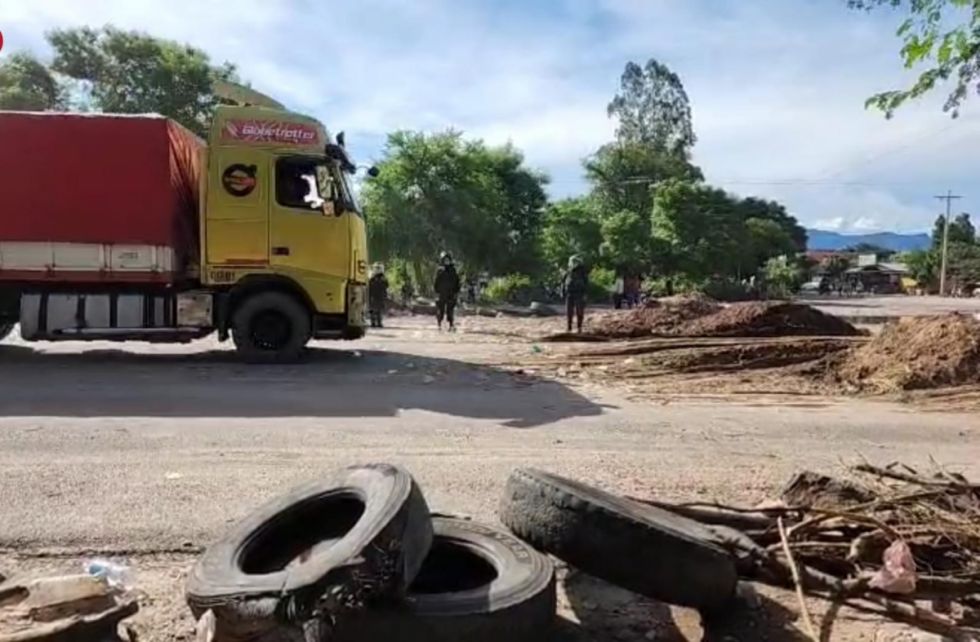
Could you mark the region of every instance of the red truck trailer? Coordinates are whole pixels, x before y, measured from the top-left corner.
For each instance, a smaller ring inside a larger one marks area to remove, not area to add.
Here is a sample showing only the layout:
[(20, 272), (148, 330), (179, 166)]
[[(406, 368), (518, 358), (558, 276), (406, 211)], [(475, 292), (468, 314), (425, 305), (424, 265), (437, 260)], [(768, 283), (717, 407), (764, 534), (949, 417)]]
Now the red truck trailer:
[(120, 116), (64, 114), (3, 113), (0, 122), (0, 282), (117, 284), (148, 282), (170, 284), (188, 279), (197, 268), (199, 190), (203, 141), (173, 121), (157, 116)]

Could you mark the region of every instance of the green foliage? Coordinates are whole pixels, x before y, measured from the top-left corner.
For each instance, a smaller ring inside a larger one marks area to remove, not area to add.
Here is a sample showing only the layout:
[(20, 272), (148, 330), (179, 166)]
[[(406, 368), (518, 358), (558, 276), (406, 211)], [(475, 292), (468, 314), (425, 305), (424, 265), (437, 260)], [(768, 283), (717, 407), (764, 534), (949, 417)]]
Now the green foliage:
[(943, 109), (955, 117), (971, 89), (980, 89), (980, 66), (977, 61), (980, 48), (980, 8), (975, 0), (847, 0), (851, 8), (870, 10), (883, 6), (904, 10), (909, 15), (896, 33), (903, 43), (900, 54), (906, 68), (924, 67), (915, 82), (908, 88), (888, 91), (877, 94), (868, 99), (867, 104), (882, 111), (889, 117), (908, 100), (917, 98), (933, 90), (937, 85), (952, 81), (954, 86), (947, 97)]
[(159, 113), (173, 119), (200, 135), (206, 135), (215, 106), (221, 101), (214, 95), (212, 83), (216, 79), (236, 81), (235, 68), (227, 63), (219, 67), (212, 66), (208, 56), (199, 49), (133, 31), (125, 31), (108, 26), (98, 30), (86, 27), (51, 31), (46, 37), (56, 53), (51, 68), (75, 81), (87, 91), (93, 106), (101, 111), (119, 113)]
[(610, 299), (615, 286), (616, 274), (615, 270), (599, 266), (595, 266), (590, 270), (589, 279), (589, 288), (587, 292), (587, 296), (590, 301), (597, 302), (605, 302)]
[(386, 276), (389, 283), (389, 296), (400, 299), (403, 295), (406, 283), (409, 287), (409, 291), (413, 293), (417, 291), (412, 282), (412, 277), (409, 266), (404, 260), (398, 259), (393, 259), (388, 265), (386, 271)]
[(739, 273), (743, 276), (752, 276), (771, 258), (784, 255), (790, 255), (797, 252), (797, 244), (786, 229), (777, 222), (770, 219), (750, 218), (745, 221), (745, 242), (739, 249)]
[(766, 263), (764, 269), (765, 282), (768, 296), (778, 298), (787, 298), (799, 284), (801, 276), (801, 271), (797, 263), (785, 256), (770, 258)]
[(740, 262), (740, 248), (744, 247), (745, 225), (735, 200), (722, 190), (701, 184), (672, 180), (661, 185), (656, 194), (651, 221), (654, 244), (655, 261), (663, 273), (684, 275), (688, 280), (703, 281), (715, 275), (735, 273)]
[(366, 184), (363, 195), (367, 214), (372, 258), (401, 257), (418, 269), (433, 263), (441, 249), (450, 251), (467, 274), (487, 270), (497, 274), (533, 270), (538, 261), (537, 249), (546, 197), (544, 191), (546, 177), (523, 166), (523, 156), (511, 146), (491, 148), (478, 141), (465, 141), (460, 133), (451, 131), (436, 134), (402, 131), (389, 135), (383, 161), (378, 164), (380, 175)]
[(628, 62), (620, 79), (620, 91), (608, 105), (608, 115), (619, 120), (616, 137), (621, 143), (639, 143), (657, 150), (686, 158), (696, 141), (693, 129), (689, 100), (680, 78), (665, 65), (652, 58), (643, 67), (633, 62)]
[(974, 242), (967, 243), (957, 242), (949, 244), (947, 258), (947, 277), (955, 283), (964, 284), (980, 283), (980, 247)]
[(600, 225), (601, 238), (600, 255), (607, 264), (621, 268), (633, 270), (641, 270), (650, 262), (649, 219), (633, 211), (623, 210), (603, 219)]
[[(951, 220), (949, 226), (949, 244), (955, 243), (972, 244), (977, 240), (975, 228), (968, 213), (961, 213)], [(932, 246), (941, 250), (943, 240), (945, 217), (940, 215), (935, 222), (932, 234)]]
[(534, 288), (530, 277), (523, 274), (512, 274), (491, 279), (482, 295), (485, 300), (492, 303), (529, 304), (533, 298)]
[(917, 250), (902, 253), (898, 255), (897, 260), (906, 266), (909, 270), (912, 277), (920, 284), (925, 286), (929, 286), (937, 281), (940, 267), (939, 263), (940, 255), (935, 250)]
[[(774, 256), (795, 255), (806, 247), (806, 232), (781, 204), (757, 198), (742, 199), (705, 184), (701, 170), (688, 160), (695, 140), (689, 102), (678, 76), (653, 59), (643, 68), (630, 62), (621, 80), (621, 90), (609, 106), (609, 115), (618, 119), (617, 140), (599, 148), (583, 165), (592, 190), (588, 195), (546, 204), (544, 177), (524, 167), (522, 155), (512, 147), (488, 148), (480, 141), (465, 141), (459, 133), (398, 132), (390, 135), (379, 177), (367, 183), (364, 192), (372, 258), (404, 258), (416, 276), (425, 274), (439, 250), (450, 249), (466, 274), (485, 272), (510, 276), (497, 278), (487, 294), (496, 300), (514, 300), (525, 285), (516, 275), (530, 276), (530, 283), (555, 283), (564, 272), (570, 255), (579, 255), (593, 270), (590, 298), (608, 299), (617, 269), (634, 270), (655, 279), (669, 293), (675, 284), (702, 287), (711, 281), (729, 289), (733, 299), (746, 295), (738, 281), (756, 274)], [(427, 289), (426, 279), (415, 281)]]
[(541, 234), (541, 250), (552, 277), (564, 271), (569, 257), (573, 255), (579, 255), (586, 265), (595, 265), (598, 260), (602, 240), (601, 219), (595, 203), (589, 198), (564, 199), (553, 204), (547, 209)]
[(663, 181), (673, 179), (699, 181), (703, 179), (701, 170), (680, 156), (662, 151), (653, 146), (635, 142), (620, 142), (605, 145), (585, 161), (586, 176), (591, 184), (593, 197), (604, 212), (616, 212), (627, 210), (640, 214), (646, 219), (651, 209), (656, 186)]
[(793, 242), (796, 252), (805, 252), (808, 238), (806, 230), (793, 216), (789, 215), (784, 206), (777, 202), (752, 197), (748, 197), (740, 201), (738, 205), (745, 220), (756, 219), (770, 221), (779, 225)]
[(64, 103), (61, 89), (51, 72), (31, 54), (19, 52), (11, 55), (0, 62), (0, 109), (9, 110), (44, 111), (59, 109)]

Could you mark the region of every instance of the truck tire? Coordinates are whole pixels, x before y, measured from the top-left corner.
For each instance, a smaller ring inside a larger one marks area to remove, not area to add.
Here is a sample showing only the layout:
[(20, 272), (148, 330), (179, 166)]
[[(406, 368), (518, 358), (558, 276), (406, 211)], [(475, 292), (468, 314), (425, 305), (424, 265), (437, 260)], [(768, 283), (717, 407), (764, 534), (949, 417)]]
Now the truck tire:
[(385, 641), (390, 642), (533, 642), (546, 639), (555, 618), (556, 596), (554, 569), (550, 560), (502, 529), (464, 520), (435, 517), (433, 521), (434, 541), (430, 552), (403, 602), (371, 609), (348, 620), (336, 632), (335, 642)]
[(281, 292), (269, 291), (253, 295), (243, 301), (233, 313), (232, 322), (233, 339), (237, 350), (248, 363), (285, 363), (297, 361), (311, 336), (311, 316), (307, 309), (293, 297)]
[(302, 637), (304, 627), (330, 627), (377, 597), (403, 595), (419, 571), (432, 543), (433, 533), (428, 507), (418, 486), (405, 470), (391, 465), (379, 464), (345, 468), (324, 480), (303, 485), (268, 502), (232, 528), (227, 535), (207, 548), (191, 571), (186, 588), (187, 602), (196, 618), (211, 610), (216, 622), (216, 642), (249, 640), (261, 637), (282, 638)]
[(536, 470), (518, 469), (509, 478), (501, 508), (501, 519), (513, 532), (533, 545), (562, 559), (585, 572), (640, 594), (665, 602), (697, 608), (709, 612), (728, 603), (735, 594), (737, 575), (734, 559), (712, 540), (718, 539), (700, 523), (669, 512), (616, 496), (578, 482)]
[(0, 341), (2, 341), (10, 335), (14, 328), (16, 324), (11, 323), (9, 324), (0, 324)]

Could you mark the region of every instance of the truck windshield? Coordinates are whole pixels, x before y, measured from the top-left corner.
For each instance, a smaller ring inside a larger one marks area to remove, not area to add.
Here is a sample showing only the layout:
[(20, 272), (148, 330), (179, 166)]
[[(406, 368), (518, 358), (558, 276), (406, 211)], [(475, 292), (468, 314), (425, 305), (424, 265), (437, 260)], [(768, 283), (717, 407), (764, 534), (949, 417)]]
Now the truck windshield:
[(363, 217), (363, 215), (357, 192), (351, 180), (351, 176), (338, 168), (338, 172), (342, 189), (346, 203), (353, 212)]

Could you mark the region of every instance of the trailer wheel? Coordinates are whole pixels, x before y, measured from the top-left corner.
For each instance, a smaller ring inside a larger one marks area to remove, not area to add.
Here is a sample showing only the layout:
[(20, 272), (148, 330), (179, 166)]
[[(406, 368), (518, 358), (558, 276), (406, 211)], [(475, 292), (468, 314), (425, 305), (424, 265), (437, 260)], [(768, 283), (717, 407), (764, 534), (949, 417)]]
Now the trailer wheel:
[(309, 312), (290, 295), (280, 292), (262, 292), (248, 298), (237, 307), (232, 318), (232, 333), (236, 348), (246, 361), (254, 363), (284, 363), (298, 360), (311, 335), (311, 318)]
[(14, 328), (16, 324), (0, 324), (0, 341), (2, 341), (10, 335)]

